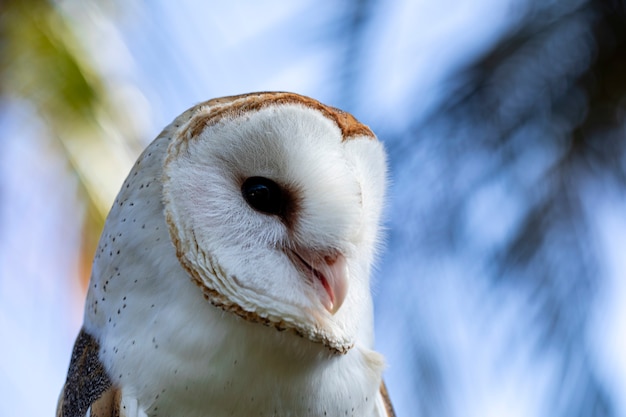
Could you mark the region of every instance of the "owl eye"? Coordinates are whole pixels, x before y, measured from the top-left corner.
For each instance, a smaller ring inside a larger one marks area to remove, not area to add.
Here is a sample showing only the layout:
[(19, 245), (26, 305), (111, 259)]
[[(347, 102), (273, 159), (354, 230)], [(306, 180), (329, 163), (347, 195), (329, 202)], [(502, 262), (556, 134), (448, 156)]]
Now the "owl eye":
[(281, 187), (273, 181), (267, 178), (261, 177), (249, 177), (244, 182), (241, 188), (243, 197), (250, 206), (256, 210), (263, 213), (281, 215), (284, 207), (283, 194)]

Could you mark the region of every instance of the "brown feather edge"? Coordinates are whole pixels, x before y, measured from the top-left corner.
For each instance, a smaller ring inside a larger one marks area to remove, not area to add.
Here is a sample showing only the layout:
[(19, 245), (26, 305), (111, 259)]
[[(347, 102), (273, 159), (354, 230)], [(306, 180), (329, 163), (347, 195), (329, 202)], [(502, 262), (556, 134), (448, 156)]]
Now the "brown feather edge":
[(388, 391), (384, 382), (385, 381), (381, 381), (380, 391), (383, 401), (387, 415), (387, 417), (396, 417), (395, 411), (394, 411)]
[[(246, 310), (237, 304), (228, 300), (214, 289), (208, 288), (188, 258), (183, 243), (178, 237), (180, 233), (176, 224), (172, 218), (171, 213), (166, 211), (165, 215), (172, 241), (176, 249), (176, 255), (181, 265), (187, 272), (190, 276), (192, 281), (202, 290), (204, 298), (216, 307), (224, 311), (233, 313), (247, 321), (261, 324), (267, 327), (273, 327), (280, 331), (292, 331), (297, 335), (317, 343), (321, 343), (334, 354), (345, 354), (355, 345), (352, 343), (338, 343), (331, 340), (318, 332), (313, 333), (304, 331), (298, 327), (284, 321), (262, 316), (255, 312)], [(214, 274), (227, 275), (223, 270), (201, 251), (195, 239), (191, 240), (195, 246), (195, 253), (203, 255)]]
[(224, 118), (240, 116), (248, 112), (253, 112), (272, 105), (301, 105), (318, 111), (336, 124), (341, 131), (343, 140), (364, 136), (373, 139), (377, 138), (369, 127), (361, 123), (352, 115), (334, 107), (325, 105), (312, 98), (289, 92), (259, 92), (241, 95), (218, 98), (199, 104), (194, 108), (208, 112), (194, 117), (181, 133), (181, 137), (187, 139), (197, 137), (206, 127), (214, 125)]
[[(57, 407), (57, 417), (84, 417), (89, 408), (97, 404), (104, 411), (104, 406), (110, 399), (119, 397), (118, 389), (112, 385), (111, 380), (99, 358), (99, 342), (82, 328), (76, 339), (73, 350), (66, 380), (61, 393)], [(116, 414), (92, 414), (93, 417), (119, 417), (119, 405)], [(115, 407), (109, 406), (110, 411)]]

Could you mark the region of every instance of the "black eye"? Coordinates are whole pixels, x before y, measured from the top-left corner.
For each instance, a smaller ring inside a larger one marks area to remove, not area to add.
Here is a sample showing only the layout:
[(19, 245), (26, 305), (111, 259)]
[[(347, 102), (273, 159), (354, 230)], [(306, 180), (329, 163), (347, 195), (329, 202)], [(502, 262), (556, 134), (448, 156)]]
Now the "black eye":
[(250, 177), (245, 180), (241, 188), (243, 197), (251, 207), (258, 211), (269, 214), (282, 214), (284, 207), (282, 188), (272, 180), (262, 177)]

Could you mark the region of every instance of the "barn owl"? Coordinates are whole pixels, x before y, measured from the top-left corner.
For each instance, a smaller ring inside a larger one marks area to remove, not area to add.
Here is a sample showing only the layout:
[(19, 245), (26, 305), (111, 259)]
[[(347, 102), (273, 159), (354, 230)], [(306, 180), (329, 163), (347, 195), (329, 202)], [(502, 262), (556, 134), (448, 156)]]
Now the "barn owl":
[(95, 257), (85, 306), (84, 323), (74, 345), (67, 377), (58, 402), (57, 417), (105, 417), (348, 416), (371, 417), (394, 416), (382, 378), (384, 358), (373, 350), (373, 310), (370, 292), (370, 270), (379, 239), (379, 221), (384, 197), (386, 166), (384, 149), (370, 129), (345, 112), (293, 93), (265, 92), (209, 100), (189, 109), (173, 121), (142, 153), (126, 179), (107, 218)]

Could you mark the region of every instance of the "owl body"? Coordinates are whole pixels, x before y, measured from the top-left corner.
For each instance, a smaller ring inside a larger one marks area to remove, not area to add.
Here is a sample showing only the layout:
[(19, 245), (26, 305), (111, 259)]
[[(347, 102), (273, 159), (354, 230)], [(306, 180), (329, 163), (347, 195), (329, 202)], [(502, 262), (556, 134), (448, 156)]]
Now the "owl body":
[(371, 132), (349, 115), (308, 98), (289, 93), (256, 93), (213, 100), (199, 105), (182, 114), (144, 151), (128, 176), (108, 216), (94, 262), (85, 309), (84, 325), (76, 344), (58, 410), (58, 416), (281, 416), (389, 416), (392, 412), (382, 385), (383, 358), (373, 350), (373, 314), (368, 278), (377, 243), (385, 179), (384, 151)]

